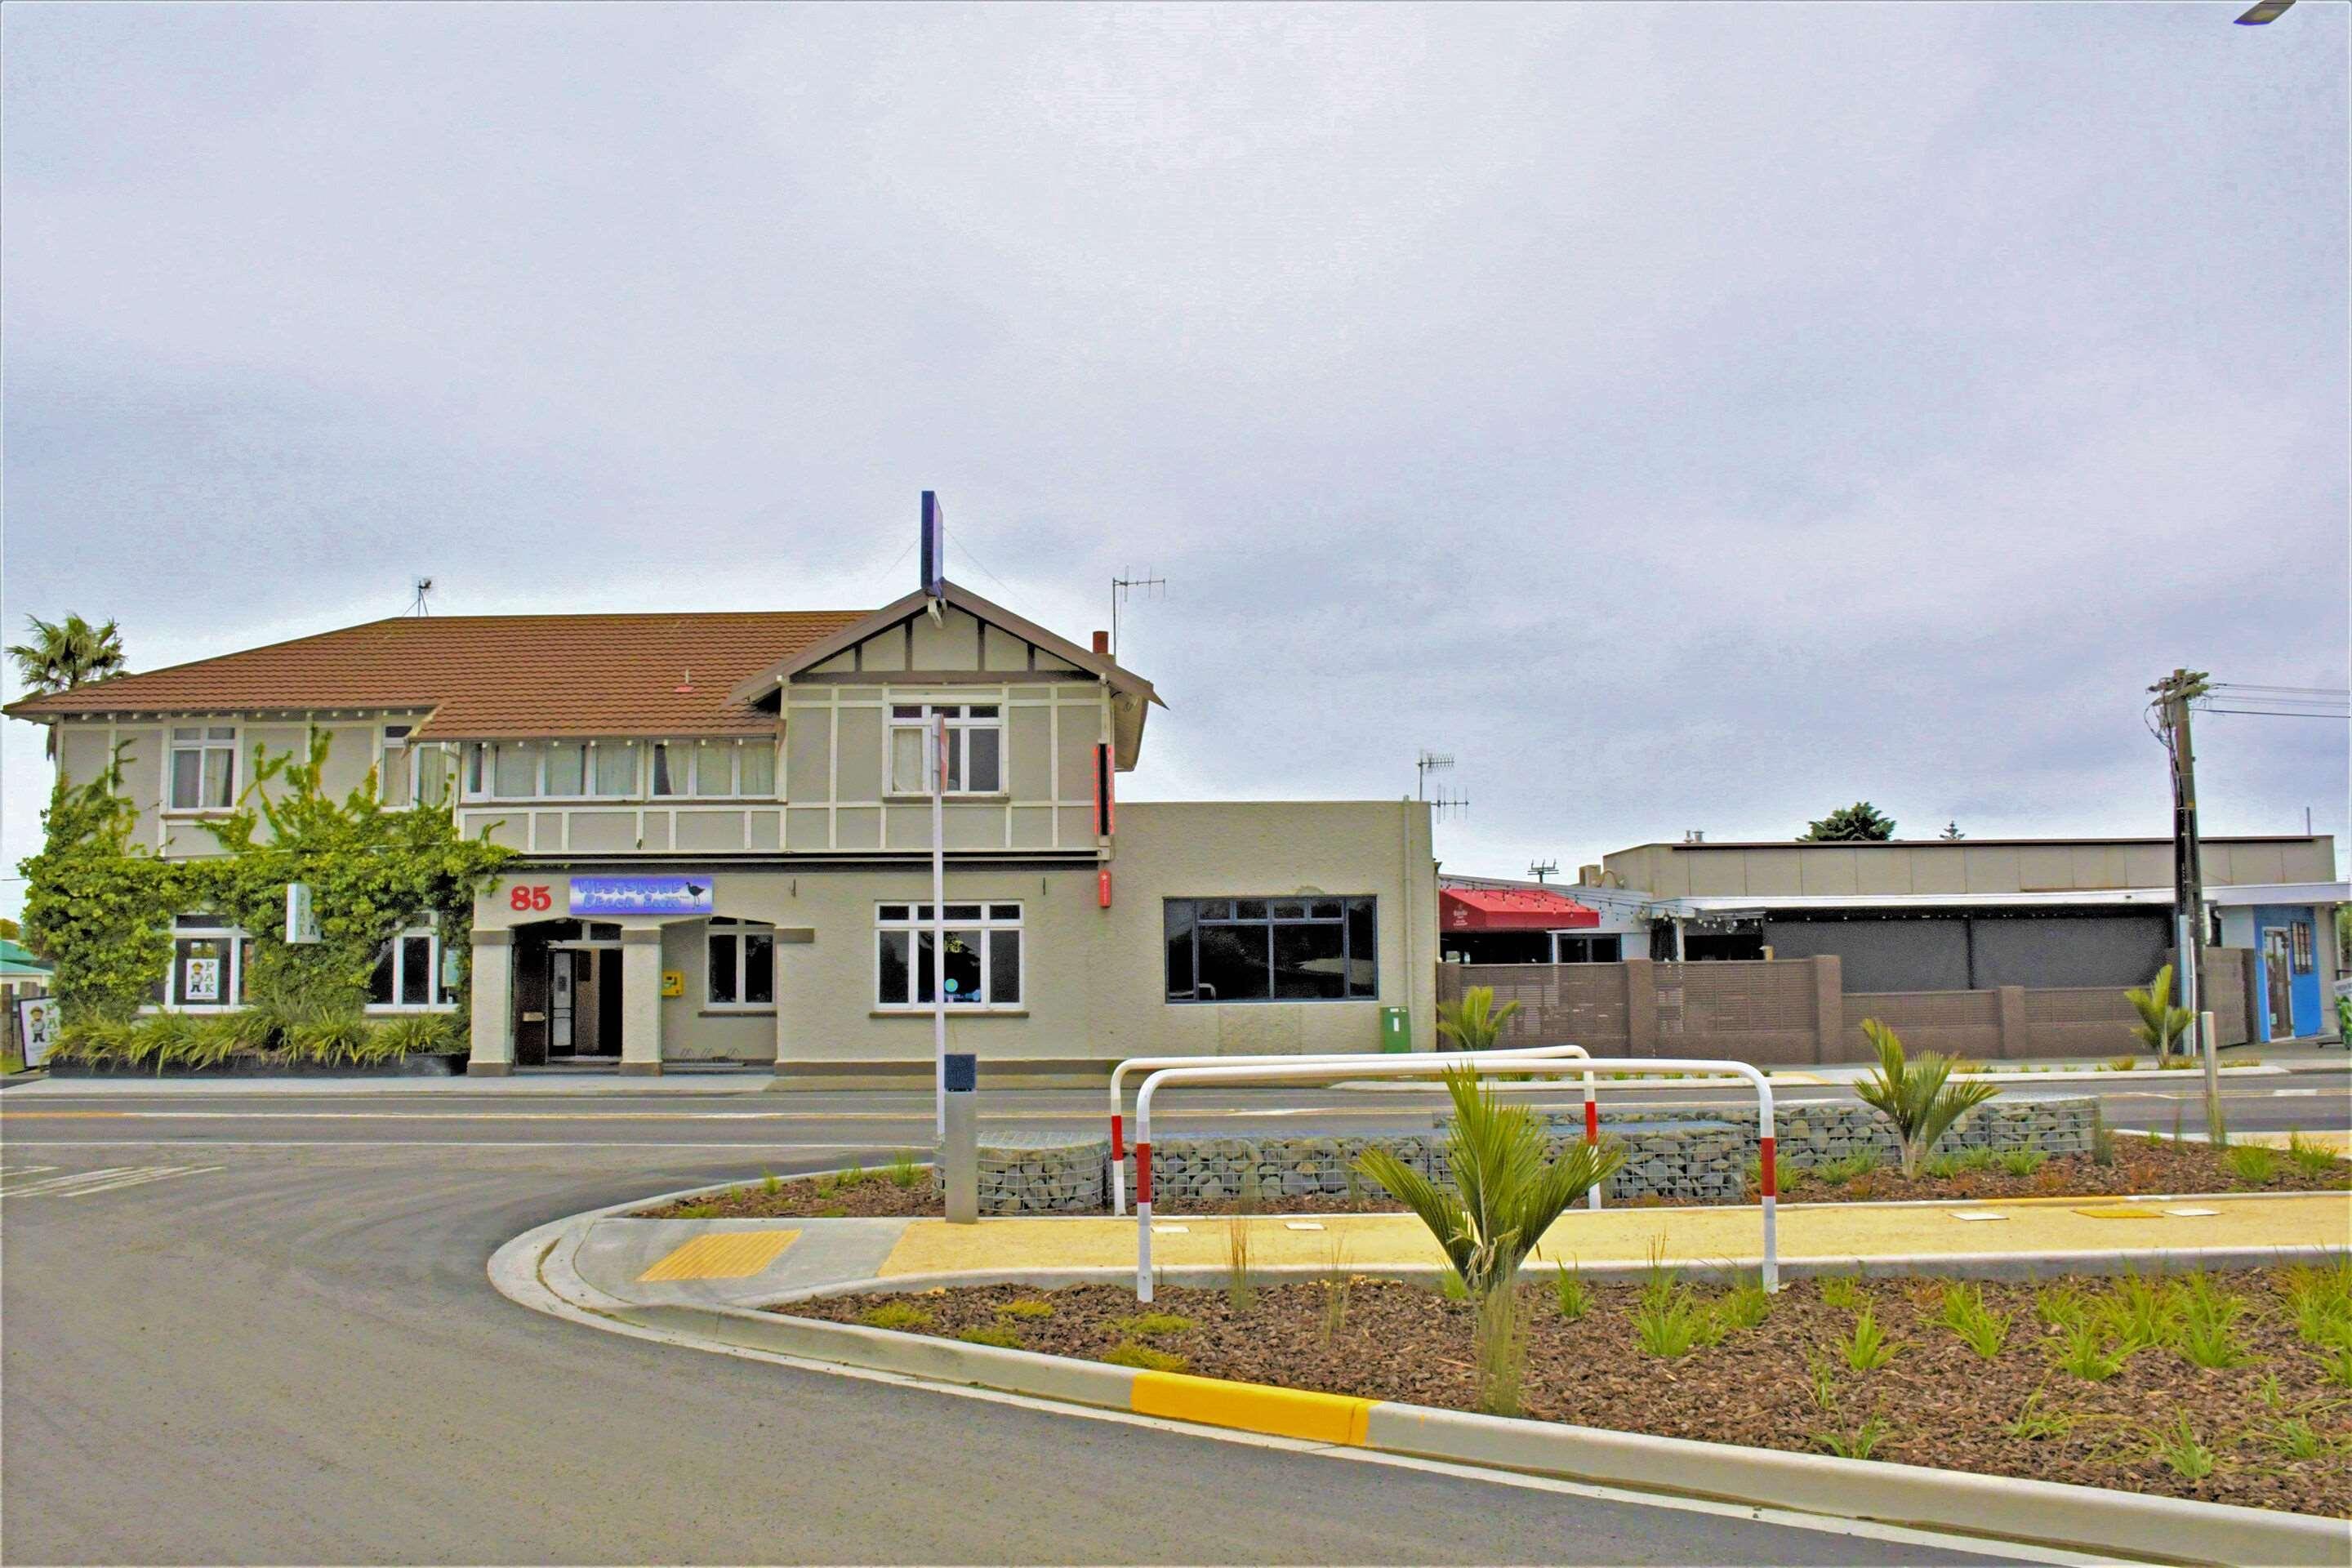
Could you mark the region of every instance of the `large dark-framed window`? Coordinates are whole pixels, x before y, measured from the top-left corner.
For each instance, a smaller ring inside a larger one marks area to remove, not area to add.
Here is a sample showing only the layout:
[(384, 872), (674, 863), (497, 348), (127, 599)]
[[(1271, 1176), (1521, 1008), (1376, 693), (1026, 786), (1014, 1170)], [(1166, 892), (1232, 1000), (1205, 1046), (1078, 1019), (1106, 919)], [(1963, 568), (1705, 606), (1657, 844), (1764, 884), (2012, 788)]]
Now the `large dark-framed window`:
[(1375, 897), (1169, 899), (1163, 901), (1166, 997), (1169, 1002), (1290, 1002), (1370, 1000), (1379, 996)]

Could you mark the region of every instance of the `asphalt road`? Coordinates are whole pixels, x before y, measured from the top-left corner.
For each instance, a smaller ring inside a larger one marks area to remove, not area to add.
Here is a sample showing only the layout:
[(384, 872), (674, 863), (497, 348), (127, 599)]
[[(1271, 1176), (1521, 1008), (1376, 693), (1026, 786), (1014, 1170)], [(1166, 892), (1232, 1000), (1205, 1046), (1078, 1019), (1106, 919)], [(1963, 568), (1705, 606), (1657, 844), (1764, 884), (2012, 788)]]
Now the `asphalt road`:
[[(1250, 1562), (1916, 1563), (1980, 1560), (1880, 1541), (1217, 1441), (663, 1347), (537, 1316), (494, 1293), (483, 1268), (497, 1246), (541, 1222), (631, 1197), (770, 1169), (784, 1173), (837, 1163), (856, 1142), (870, 1160), (921, 1137), (923, 1118), (879, 1097), (694, 1096), (654, 1101), (598, 1097), (57, 1093), (0, 1095), (0, 1236), (5, 1419), (0, 1422), (0, 1557), (10, 1563), (454, 1562)], [(2299, 1125), (2343, 1124), (2343, 1086), (2322, 1084)]]

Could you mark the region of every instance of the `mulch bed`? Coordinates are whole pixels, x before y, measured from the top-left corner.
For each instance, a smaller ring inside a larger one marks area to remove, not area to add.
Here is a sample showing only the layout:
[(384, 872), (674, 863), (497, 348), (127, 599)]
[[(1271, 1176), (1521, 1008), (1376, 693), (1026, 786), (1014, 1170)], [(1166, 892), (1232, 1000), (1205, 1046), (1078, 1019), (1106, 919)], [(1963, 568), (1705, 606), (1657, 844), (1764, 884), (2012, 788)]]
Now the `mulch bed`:
[[(1782, 1201), (1812, 1203), (1898, 1200), (1976, 1201), (2032, 1197), (2343, 1190), (2352, 1186), (2352, 1163), (2337, 1159), (2327, 1171), (2305, 1171), (2280, 1152), (2268, 1182), (2255, 1184), (2237, 1174), (2219, 1152), (2205, 1145), (2120, 1136), (2112, 1165), (2098, 1165), (2087, 1155), (2054, 1156), (2031, 1175), (2011, 1175), (1995, 1168), (1907, 1181), (1891, 1165), (1835, 1184), (1793, 1169), (1782, 1172)], [(897, 1186), (878, 1169), (846, 1185), (824, 1177), (781, 1180), (771, 1192), (763, 1183), (642, 1212), (639, 1217), (693, 1218), (925, 1217), (940, 1215), (944, 1207), (926, 1168), (912, 1186)], [(1257, 1212), (1296, 1214), (1395, 1213), (1402, 1207), (1373, 1186), (1359, 1194), (1312, 1194), (1265, 1199), (1253, 1205)], [(1238, 1213), (1238, 1197), (1214, 1202), (1160, 1205), (1167, 1215)], [(1675, 1200), (1643, 1196), (1610, 1201), (1622, 1206), (1672, 1206)]]
[[(2236, 1329), (2252, 1359), (2229, 1370), (2200, 1369), (2166, 1345), (2137, 1351), (2107, 1382), (2089, 1382), (2057, 1368), (2054, 1352), (2063, 1336), (2039, 1321), (2033, 1287), (1982, 1284), (1986, 1305), (2014, 1315), (2007, 1343), (1994, 1360), (1983, 1360), (1938, 1321), (1942, 1281), (1848, 1281), (1901, 1351), (1885, 1367), (1855, 1373), (1833, 1348), (1852, 1334), (1856, 1310), (1824, 1300), (1824, 1281), (1794, 1281), (1772, 1300), (1766, 1321), (1673, 1360), (1643, 1353), (1632, 1321), (1641, 1285), (1593, 1282), (1587, 1314), (1566, 1321), (1546, 1280), (1522, 1283), (1526, 1354), (1520, 1413), (1536, 1419), (1812, 1453), (1876, 1420), (1885, 1425), (1873, 1458), (2327, 1515), (2352, 1515), (2352, 1388), (2330, 1382), (2320, 1352), (2297, 1338), (2277, 1270), (2252, 1270), (2212, 1277), (2246, 1301)], [(1475, 1408), (1471, 1308), (1419, 1285), (1358, 1278), (1346, 1287), (1344, 1321), (1330, 1331), (1327, 1286), (1313, 1282), (1261, 1287), (1240, 1307), (1217, 1289), (1163, 1289), (1147, 1310), (1123, 1287), (1077, 1286), (1045, 1290), (1003, 1286), (801, 1301), (777, 1311), (853, 1323), (880, 1307), (929, 1314), (916, 1331), (949, 1338), (977, 1331), (1034, 1351), (1097, 1360), (1128, 1344), (1181, 1360), (1167, 1370), (1453, 1408)], [(2182, 1418), (2217, 1460), (2212, 1474), (2192, 1481), (2156, 1455), (2156, 1430)], [(2299, 1420), (2318, 1433), (2316, 1458), (2289, 1458), (2279, 1427)], [(1182, 1327), (1122, 1325), (1145, 1310), (1190, 1321)], [(2114, 1281), (2072, 1282), (2093, 1299), (2115, 1290)], [(1719, 1301), (1723, 1287), (1686, 1287), (1697, 1302)], [(1015, 1300), (1045, 1304), (1045, 1315), (1007, 1313)], [(2034, 1429), (2013, 1426), (2022, 1415), (2050, 1418)]]

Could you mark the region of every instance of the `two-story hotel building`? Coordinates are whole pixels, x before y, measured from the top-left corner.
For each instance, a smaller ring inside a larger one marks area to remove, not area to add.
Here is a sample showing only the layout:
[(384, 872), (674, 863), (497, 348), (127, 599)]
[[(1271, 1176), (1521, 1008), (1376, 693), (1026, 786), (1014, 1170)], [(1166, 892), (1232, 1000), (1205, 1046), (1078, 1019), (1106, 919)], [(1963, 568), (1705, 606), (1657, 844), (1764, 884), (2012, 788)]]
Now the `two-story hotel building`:
[[(463, 831), (510, 846), (519, 857), (477, 902), (469, 964), (446, 961), (429, 923), (394, 939), (377, 971), (373, 1011), (454, 1008), (469, 1008), (473, 1073), (604, 1057), (638, 1074), (688, 1061), (772, 1062), (791, 1080), (820, 1085), (920, 1080), (931, 1063), (932, 792), (925, 735), (947, 735), (942, 823), (950, 1044), (1003, 1073), (1075, 1073), (1125, 1055), (1378, 1049), (1382, 1009), (1404, 1008), (1415, 1044), (1432, 1040), (1436, 884), (1426, 806), (1400, 802), (1122, 802), (1114, 781), (1137, 767), (1156, 692), (1096, 639), (1083, 647), (948, 582), (875, 611), (410, 617), (366, 624), (21, 701), (7, 711), (52, 727), (63, 776), (89, 779), (119, 754), (142, 841), (166, 857), (215, 852), (200, 825), (255, 787), (255, 758), (328, 737), (327, 786), (376, 789), (388, 805), (451, 813)], [(245, 935), (188, 910), (158, 1005), (197, 1010), (239, 1006)]]

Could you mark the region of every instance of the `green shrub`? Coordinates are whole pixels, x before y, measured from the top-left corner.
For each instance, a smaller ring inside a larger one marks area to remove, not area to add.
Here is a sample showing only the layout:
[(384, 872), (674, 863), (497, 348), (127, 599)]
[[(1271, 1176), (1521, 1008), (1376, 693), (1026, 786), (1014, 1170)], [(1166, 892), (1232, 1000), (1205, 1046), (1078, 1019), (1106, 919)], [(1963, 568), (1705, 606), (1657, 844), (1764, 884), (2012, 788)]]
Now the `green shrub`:
[(1034, 1298), (1022, 1298), (1007, 1302), (997, 1310), (1001, 1314), (1021, 1319), (1039, 1320), (1053, 1317), (1055, 1310), (1048, 1301)]
[(2326, 1439), (2305, 1419), (2299, 1417), (2285, 1417), (2272, 1424), (2262, 1435), (2263, 1440), (2284, 1458), (2293, 1461), (2304, 1461), (2319, 1458), (2329, 1447)]
[(375, 1031), (364, 1017), (357, 1015), (327, 1015), (307, 1017), (292, 1025), (286, 1032), (286, 1050), (291, 1060), (330, 1066), (360, 1062), (371, 1057)]
[(1864, 1307), (1864, 1299), (1860, 1279), (1853, 1275), (1834, 1275), (1822, 1278), (1820, 1283), (1820, 1293), (1824, 1305), (1838, 1310), (1854, 1310)]
[(925, 1170), (912, 1152), (901, 1151), (892, 1156), (885, 1173), (891, 1184), (902, 1190), (912, 1189), (925, 1178)]
[(1156, 1372), (1181, 1373), (1189, 1368), (1188, 1359), (1182, 1355), (1160, 1351), (1137, 1342), (1128, 1342), (1118, 1345), (1101, 1358), (1107, 1363)]
[(403, 1015), (376, 1026), (375, 1049), (383, 1057), (395, 1059), (407, 1055), (450, 1055), (462, 1048), (454, 1016), (444, 1012)]
[(2060, 1280), (2035, 1291), (2035, 1314), (2047, 1327), (2059, 1330), (2071, 1330), (2081, 1326), (2087, 1321), (2089, 1308), (2082, 1289), (2072, 1280)]
[(2095, 1105), (2095, 1111), (2091, 1138), (2090, 1156), (2094, 1166), (2112, 1167), (2116, 1160), (2116, 1144), (2113, 1131)]
[(2141, 1017), (2133, 1033), (2152, 1050), (2160, 1065), (2166, 1065), (2174, 1055), (2176, 1043), (2193, 1023), (2193, 1015), (2186, 1008), (2174, 1005), (2173, 967), (2168, 963), (2161, 967), (2148, 988), (2127, 990), (2125, 997)]
[(1517, 999), (1495, 1008), (1493, 988), (1485, 986), (1468, 986), (1458, 1003), (1440, 1003), (1437, 1031), (1455, 1049), (1475, 1052), (1493, 1048), (1499, 1043), (1505, 1024), (1521, 1008)]
[(908, 1302), (891, 1301), (870, 1309), (860, 1315), (858, 1321), (866, 1326), (880, 1329), (903, 1331), (926, 1326), (933, 1322), (933, 1313)]
[(1725, 1330), (1751, 1330), (1760, 1325), (1769, 1314), (1773, 1299), (1764, 1290), (1759, 1278), (1748, 1276), (1741, 1279), (1715, 1303), (1714, 1310), (1717, 1321)]
[(1176, 1314), (1154, 1311), (1111, 1320), (1108, 1327), (1126, 1339), (1150, 1339), (1171, 1336), (1197, 1328), (1196, 1321)]
[(2140, 1276), (2136, 1270), (2126, 1274), (2091, 1305), (2091, 1321), (2114, 1341), (2123, 1356), (2171, 1342), (2177, 1334), (2180, 1313), (2175, 1296), (2158, 1278)]
[(2021, 1149), (2003, 1152), (2000, 1156), (2000, 1166), (2007, 1174), (2022, 1177), (2032, 1175), (2046, 1163), (2049, 1155), (2038, 1150)]
[(1678, 1359), (1721, 1333), (1710, 1315), (1692, 1300), (1686, 1288), (1676, 1288), (1662, 1299), (1645, 1296), (1632, 1315), (1637, 1345), (1644, 1354), (1667, 1359)]
[(1813, 1166), (1811, 1173), (1814, 1178), (1832, 1187), (1841, 1186), (1853, 1180), (1868, 1174), (1881, 1168), (1884, 1162), (1877, 1151), (1864, 1148), (1839, 1158), (1821, 1163)]
[(1922, 1173), (1932, 1179), (1942, 1180), (1949, 1179), (1959, 1173), (1965, 1166), (1958, 1154), (1947, 1152), (1931, 1154), (1923, 1159), (1921, 1167)]

